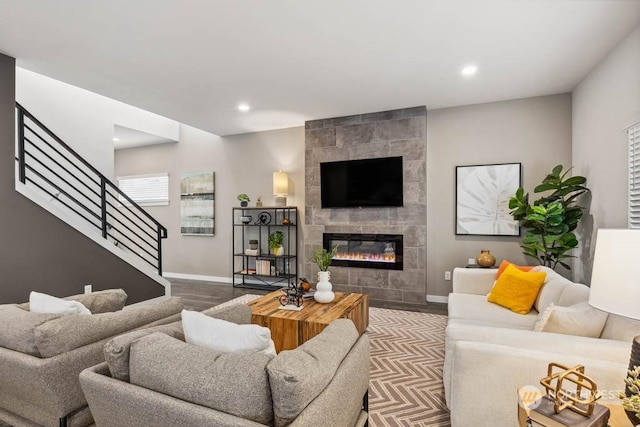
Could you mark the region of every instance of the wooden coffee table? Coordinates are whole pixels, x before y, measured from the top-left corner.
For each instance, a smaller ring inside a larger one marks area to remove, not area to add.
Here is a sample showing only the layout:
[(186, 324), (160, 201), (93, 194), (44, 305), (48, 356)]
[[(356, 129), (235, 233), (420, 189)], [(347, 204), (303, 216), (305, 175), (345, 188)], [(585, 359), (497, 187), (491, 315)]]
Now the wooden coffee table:
[(341, 318), (347, 318), (353, 321), (360, 335), (364, 334), (369, 322), (369, 306), (368, 295), (349, 293), (336, 292), (334, 301), (327, 304), (317, 303), (314, 299), (304, 301), (302, 311), (281, 310), (278, 298), (282, 293), (278, 290), (252, 301), (247, 304), (252, 310), (252, 323), (267, 327), (270, 329), (277, 352), (293, 349), (317, 335), (334, 320)]

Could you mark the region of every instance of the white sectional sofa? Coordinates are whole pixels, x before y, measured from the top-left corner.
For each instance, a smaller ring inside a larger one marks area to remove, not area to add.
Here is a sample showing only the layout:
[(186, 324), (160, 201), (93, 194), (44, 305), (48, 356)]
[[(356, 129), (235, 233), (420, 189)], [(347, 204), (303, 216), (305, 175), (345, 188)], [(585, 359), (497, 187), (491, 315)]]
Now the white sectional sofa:
[(487, 296), (495, 281), (496, 270), (455, 268), (453, 275), (453, 292), (449, 296), (449, 318), (445, 334), (446, 351), (443, 377), (446, 401), (451, 413), (452, 427), (517, 426), (517, 388), (526, 385), (539, 385), (539, 380), (546, 375), (548, 362), (556, 362), (570, 366), (583, 365), (587, 375), (593, 378), (604, 393), (603, 402), (618, 403), (614, 391), (623, 389), (633, 336), (640, 335), (640, 323), (608, 314), (601, 336), (597, 338), (533, 331), (539, 313), (552, 304), (565, 307), (588, 300), (589, 287), (571, 282), (550, 269), (541, 267), (547, 274), (545, 282), (531, 311), (525, 315), (517, 314), (506, 308), (487, 302)]

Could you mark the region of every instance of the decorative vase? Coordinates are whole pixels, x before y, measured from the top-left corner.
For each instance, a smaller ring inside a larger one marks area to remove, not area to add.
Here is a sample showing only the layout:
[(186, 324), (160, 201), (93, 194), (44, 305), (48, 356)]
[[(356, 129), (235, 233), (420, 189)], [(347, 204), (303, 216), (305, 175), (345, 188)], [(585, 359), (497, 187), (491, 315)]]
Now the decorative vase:
[(332, 291), (332, 285), (329, 281), (330, 277), (330, 271), (319, 271), (318, 274), (318, 282), (316, 285), (316, 290), (314, 294), (314, 298), (317, 302), (322, 303), (329, 303), (335, 299), (335, 295)]
[[(635, 369), (636, 366), (640, 366), (640, 336), (636, 336), (632, 342), (632, 346), (629, 364), (629, 370)], [(640, 417), (639, 419), (633, 411), (625, 410), (628, 418), (634, 426), (640, 425)], [(633, 394), (629, 388), (629, 386), (625, 386), (625, 393), (628, 398), (633, 395)]]
[(273, 255), (278, 256), (280, 256), (284, 254), (284, 246), (282, 245), (279, 246), (272, 249), (273, 253)]
[(476, 259), (477, 264), (482, 267), (490, 267), (495, 265), (496, 261), (495, 257), (491, 254), (489, 250), (481, 250), (480, 254)]

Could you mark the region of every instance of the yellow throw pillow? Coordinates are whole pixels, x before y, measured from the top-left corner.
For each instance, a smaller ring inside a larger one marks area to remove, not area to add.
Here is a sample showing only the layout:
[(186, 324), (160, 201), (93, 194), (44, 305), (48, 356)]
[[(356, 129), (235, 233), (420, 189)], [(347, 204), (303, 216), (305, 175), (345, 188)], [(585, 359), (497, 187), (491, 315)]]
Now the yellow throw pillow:
[(546, 272), (524, 272), (512, 265), (508, 265), (504, 271), (496, 281), (491, 291), (487, 297), (487, 301), (506, 307), (519, 314), (527, 314), (531, 309), (543, 284), (546, 277)]

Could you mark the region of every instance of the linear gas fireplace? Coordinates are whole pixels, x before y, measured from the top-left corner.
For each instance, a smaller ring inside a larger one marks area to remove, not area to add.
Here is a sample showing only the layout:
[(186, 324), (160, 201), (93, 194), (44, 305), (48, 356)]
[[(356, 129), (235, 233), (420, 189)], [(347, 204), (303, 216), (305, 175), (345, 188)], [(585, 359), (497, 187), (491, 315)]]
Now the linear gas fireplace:
[(328, 252), (337, 245), (338, 249), (336, 255), (333, 257), (332, 266), (337, 266), (399, 270), (403, 270), (403, 235), (375, 234), (353, 234), (323, 233), (323, 246)]

